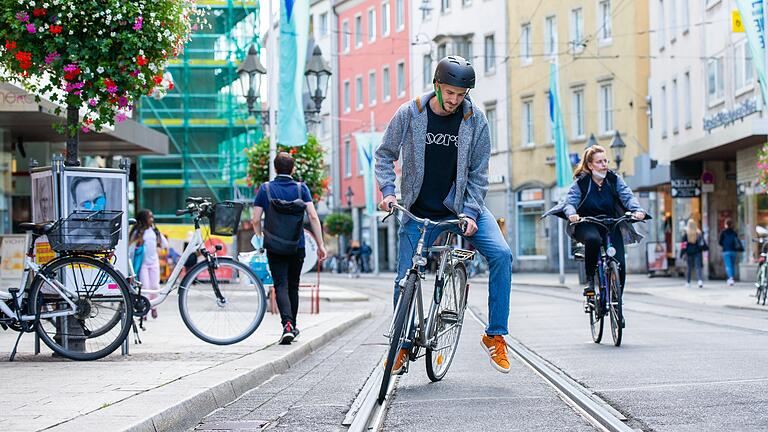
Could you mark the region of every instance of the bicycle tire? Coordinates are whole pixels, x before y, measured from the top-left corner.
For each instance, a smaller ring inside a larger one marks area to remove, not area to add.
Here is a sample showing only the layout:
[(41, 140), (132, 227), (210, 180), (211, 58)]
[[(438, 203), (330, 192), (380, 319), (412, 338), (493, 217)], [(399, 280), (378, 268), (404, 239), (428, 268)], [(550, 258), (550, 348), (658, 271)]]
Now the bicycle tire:
[[(459, 262), (451, 266), (450, 285), (444, 286), (442, 295), (440, 299), (440, 304), (434, 307), (434, 315), (430, 317), (429, 327), (435, 332), (440, 332), (444, 330), (442, 325), (453, 325), (457, 327), (442, 335), (447, 337), (449, 345), (444, 346), (449, 350), (446, 354), (430, 347), (426, 348), (426, 369), (429, 379), (433, 382), (440, 381), (446, 374), (451, 364), (457, 350), (463, 323), (463, 319), (467, 297), (467, 272), (463, 263)], [(442, 337), (435, 336), (435, 347), (441, 347)], [(448, 309), (453, 297), (455, 311)], [(440, 308), (444, 304), (447, 308)]]
[[(29, 289), (29, 306), (30, 314), (44, 313), (67, 305), (42, 276), (51, 279), (63, 274), (65, 278), (64, 287), (71, 293), (77, 295), (78, 308), (64, 320), (42, 318), (37, 322), (36, 331), (41, 340), (58, 355), (74, 360), (82, 361), (97, 360), (114, 352), (128, 336), (133, 320), (130, 292), (125, 278), (109, 264), (89, 256), (69, 256), (55, 259), (43, 266), (32, 282)], [(75, 319), (82, 329), (64, 340), (63, 336), (69, 335), (61, 328), (67, 325), (70, 331), (69, 319)], [(86, 277), (94, 277), (89, 285), (86, 281)], [(104, 294), (104, 288), (110, 291), (108, 296)], [(93, 346), (94, 351), (85, 351)], [(114, 332), (119, 323), (120, 327)], [(79, 282), (84, 283), (81, 288)]]
[(405, 338), (407, 328), (405, 324), (407, 318), (410, 314), (411, 306), (415, 289), (416, 278), (419, 276), (414, 273), (410, 273), (407, 277), (406, 282), (402, 288), (400, 300), (398, 302), (394, 315), (393, 323), (389, 337), (390, 340), (389, 349), (377, 400), (379, 404), (383, 403), (387, 393), (395, 360)]
[(756, 285), (756, 295), (755, 293), (756, 300), (756, 304), (760, 304), (760, 300), (763, 293), (766, 288), (765, 278), (766, 268), (766, 264), (760, 264), (758, 269)]
[(589, 316), (591, 335), (594, 343), (600, 343), (603, 335), (604, 321), (604, 316), (603, 309), (601, 306), (601, 293), (603, 289), (601, 285), (600, 271), (596, 274), (595, 289), (595, 294), (592, 299), (592, 303), (589, 305), (589, 299), (587, 299), (589, 310)]
[[(262, 283), (253, 271), (246, 265), (229, 257), (217, 257), (217, 269), (210, 273), (207, 261), (203, 261), (192, 267), (182, 280), (179, 289), (178, 306), (183, 322), (195, 336), (206, 342), (217, 345), (228, 345), (240, 342), (250, 336), (261, 325), (266, 309), (266, 295)], [(225, 335), (215, 335), (211, 328), (202, 329), (203, 321), (211, 322), (216, 327), (235, 322), (231, 319), (232, 313), (244, 315), (248, 322), (239, 326), (233, 331), (226, 331)], [(210, 281), (215, 281), (221, 293), (225, 286), (233, 289), (226, 289), (228, 295), (221, 294), (225, 297), (225, 303), (220, 302)], [(219, 280), (216, 271), (225, 276), (230, 274), (235, 284), (224, 284), (225, 280)], [(200, 296), (209, 298), (200, 312), (197, 307), (193, 307), (193, 303), (200, 305), (201, 301), (196, 301)], [(248, 295), (246, 301), (233, 304), (233, 300), (252, 291), (254, 295)], [(241, 304), (253, 306), (255, 310), (244, 312), (238, 310)], [(221, 269), (231, 268), (230, 273)], [(224, 319), (222, 313), (228, 313)]]
[(623, 321), (622, 298), (618, 266), (615, 262), (611, 261), (609, 265), (607, 277), (608, 285), (608, 310), (610, 317), (611, 334), (615, 346), (620, 346), (622, 341), (623, 329), (622, 323)]

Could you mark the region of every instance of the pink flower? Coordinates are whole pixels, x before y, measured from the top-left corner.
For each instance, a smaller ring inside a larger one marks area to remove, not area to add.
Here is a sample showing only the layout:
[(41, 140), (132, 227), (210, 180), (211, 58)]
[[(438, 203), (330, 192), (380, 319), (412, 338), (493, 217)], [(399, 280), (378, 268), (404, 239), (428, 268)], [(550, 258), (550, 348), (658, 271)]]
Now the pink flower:
[(47, 64), (51, 64), (52, 63), (60, 58), (60, 56), (57, 52), (53, 52), (46, 55), (45, 59), (45, 63)]
[(122, 108), (123, 107), (124, 107), (128, 104), (128, 100), (126, 97), (122, 96), (118, 98), (118, 106)]
[(135, 23), (133, 27), (133, 29), (137, 31), (141, 30), (143, 23), (143, 18), (142, 16), (138, 16), (140, 17), (136, 18)]
[(89, 103), (90, 106), (94, 106), (94, 108), (97, 104), (97, 100), (95, 99), (90, 99), (88, 103)]
[(88, 133), (90, 130), (87, 126), (83, 126), (81, 130), (82, 130), (83, 133)]
[(115, 118), (116, 121), (120, 123), (121, 123), (128, 119), (127, 118), (126, 114), (122, 112), (118, 112)]
[(28, 22), (29, 20), (29, 15), (25, 12), (18, 12), (16, 15), (16, 19), (19, 21), (24, 22)]
[(36, 29), (34, 24), (30, 23), (31, 24), (27, 24), (26, 27), (27, 31), (32, 34), (36, 33)]

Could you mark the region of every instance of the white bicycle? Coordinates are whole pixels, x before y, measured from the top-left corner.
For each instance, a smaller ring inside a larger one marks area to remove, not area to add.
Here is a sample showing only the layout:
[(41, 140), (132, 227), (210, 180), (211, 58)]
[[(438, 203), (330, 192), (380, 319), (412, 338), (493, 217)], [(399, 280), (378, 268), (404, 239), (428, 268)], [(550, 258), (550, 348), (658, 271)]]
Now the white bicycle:
[[(142, 288), (129, 261), (130, 273), (128, 279), (131, 292), (134, 296), (134, 315), (143, 317), (154, 307), (164, 302), (173, 290), (179, 289), (178, 305), (183, 322), (194, 335), (206, 342), (218, 345), (234, 344), (248, 338), (259, 326), (266, 312), (266, 295), (261, 281), (249, 267), (231, 257), (217, 256), (216, 252), (223, 248), (219, 245), (214, 246), (215, 252), (207, 249), (201, 232), (200, 221), (204, 218), (209, 218), (214, 226), (218, 211), (222, 213), (230, 203), (214, 204), (203, 198), (186, 198), (187, 208), (176, 212), (177, 216), (193, 215), (195, 230), (191, 240), (185, 249), (164, 286), (156, 290)], [(180, 283), (176, 284), (188, 257), (199, 252), (203, 259), (187, 271)], [(157, 295), (151, 301), (146, 294)], [(237, 228), (233, 226), (231, 230), (233, 235)], [(239, 216), (233, 225), (239, 222)]]

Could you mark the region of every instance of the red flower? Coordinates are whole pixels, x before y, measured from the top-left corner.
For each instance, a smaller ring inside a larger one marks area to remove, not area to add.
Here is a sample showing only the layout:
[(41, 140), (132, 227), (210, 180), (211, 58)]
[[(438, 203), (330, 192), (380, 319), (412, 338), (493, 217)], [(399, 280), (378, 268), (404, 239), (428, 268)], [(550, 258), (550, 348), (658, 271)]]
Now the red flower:
[(297, 153), (297, 150), (295, 148), (291, 148), (293, 149), (290, 149), (289, 153), (292, 155)]
[(35, 8), (33, 11), (33, 16), (37, 17), (45, 15), (47, 11), (43, 8)]
[(63, 28), (62, 26), (55, 25), (51, 25), (50, 28), (50, 32), (53, 34), (59, 34), (62, 32)]
[(175, 85), (171, 82), (169, 82), (168, 87), (169, 92), (171, 90), (173, 90), (174, 86)]
[(15, 59), (19, 61), (31, 61), (31, 52), (18, 51), (15, 55)]
[(14, 41), (6, 40), (6, 42), (5, 46), (6, 50), (12, 50), (16, 49), (16, 42)]
[(80, 67), (76, 67), (65, 73), (65, 76), (64, 76), (66, 80), (71, 81), (75, 80), (77, 77), (81, 72)]
[(162, 83), (163, 79), (163, 77), (159, 75), (153, 77), (153, 82), (154, 80), (155, 84), (160, 85)]
[(137, 56), (136, 58), (136, 62), (139, 66), (143, 66), (147, 64), (148, 62), (148, 61), (145, 57), (141, 56)]

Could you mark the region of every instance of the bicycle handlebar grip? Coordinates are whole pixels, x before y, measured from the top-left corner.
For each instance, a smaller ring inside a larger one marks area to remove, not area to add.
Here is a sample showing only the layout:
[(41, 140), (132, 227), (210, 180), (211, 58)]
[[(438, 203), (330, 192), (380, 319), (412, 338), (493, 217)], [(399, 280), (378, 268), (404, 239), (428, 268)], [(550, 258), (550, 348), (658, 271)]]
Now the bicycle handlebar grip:
[(190, 211), (188, 210), (176, 210), (176, 216), (181, 216), (188, 213)]

